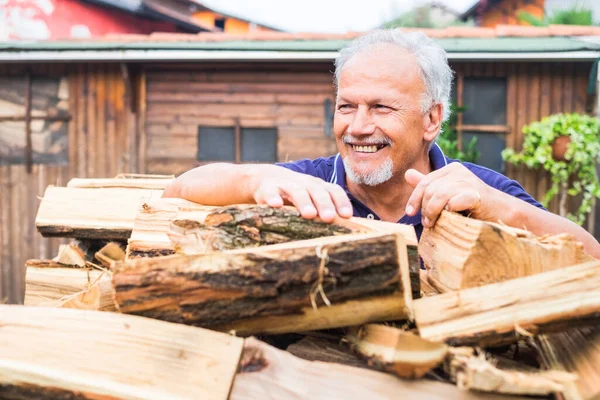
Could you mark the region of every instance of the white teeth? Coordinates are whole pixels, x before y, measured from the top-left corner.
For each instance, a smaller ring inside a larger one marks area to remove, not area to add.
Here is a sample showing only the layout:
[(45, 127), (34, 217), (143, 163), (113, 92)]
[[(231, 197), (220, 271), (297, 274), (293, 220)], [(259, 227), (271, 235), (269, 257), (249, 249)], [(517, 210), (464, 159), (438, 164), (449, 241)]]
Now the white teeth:
[(378, 149), (379, 148), (375, 145), (371, 146), (359, 146), (353, 145), (354, 150), (358, 152), (369, 153), (375, 153)]

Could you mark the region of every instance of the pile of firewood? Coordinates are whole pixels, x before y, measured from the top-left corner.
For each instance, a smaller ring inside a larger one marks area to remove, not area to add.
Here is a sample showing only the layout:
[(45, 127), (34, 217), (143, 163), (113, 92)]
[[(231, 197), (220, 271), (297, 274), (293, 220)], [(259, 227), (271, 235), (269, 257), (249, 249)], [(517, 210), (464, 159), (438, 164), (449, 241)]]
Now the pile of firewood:
[(401, 394), (410, 398), (494, 398), (494, 394), (538, 396), (559, 395), (567, 399), (590, 399), (600, 395), (600, 330), (594, 328), (600, 317), (600, 263), (584, 253), (581, 245), (567, 235), (536, 237), (529, 232), (444, 212), (433, 229), (425, 230), (418, 247), (413, 227), (356, 218), (325, 223), (301, 218), (295, 209), (248, 205), (209, 207), (178, 199), (161, 198), (161, 190), (170, 180), (158, 178), (100, 180), (74, 180), (66, 187), (48, 187), (35, 222), (42, 235), (71, 238), (53, 260), (29, 260), (27, 264), (25, 306), (0, 306), (0, 397), (17, 398), (59, 397), (156, 399), (173, 398), (392, 398)]

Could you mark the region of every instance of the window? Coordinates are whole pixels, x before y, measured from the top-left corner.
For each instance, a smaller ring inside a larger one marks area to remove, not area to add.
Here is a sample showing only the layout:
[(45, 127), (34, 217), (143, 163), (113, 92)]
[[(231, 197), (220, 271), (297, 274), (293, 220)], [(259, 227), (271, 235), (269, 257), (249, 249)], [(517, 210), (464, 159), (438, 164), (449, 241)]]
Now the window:
[(499, 172), (504, 172), (504, 164), (500, 153), (505, 147), (506, 143), (505, 136), (508, 131), (506, 110), (507, 104), (507, 84), (505, 78), (489, 77), (467, 77), (459, 76), (457, 81), (456, 98), (457, 105), (464, 108), (463, 112), (458, 115), (456, 128), (459, 140), (464, 148), (473, 138), (477, 138), (476, 148), (481, 154), (476, 163)]
[(214, 23), (215, 28), (219, 28), (224, 31), (225, 29), (225, 25), (226, 19), (224, 18), (215, 18)]
[(68, 132), (67, 125), (70, 118), (68, 107), (68, 86), (66, 78), (33, 77), (29, 75), (22, 76), (0, 77), (0, 136), (0, 164), (25, 164), (30, 171), (32, 163), (47, 164), (66, 164), (68, 160)]
[(223, 127), (206, 127), (202, 126), (198, 128), (198, 160), (205, 162), (214, 162), (219, 161), (234, 162), (238, 163), (243, 162), (254, 162), (271, 163), (277, 161), (277, 150), (278, 134), (276, 128)]

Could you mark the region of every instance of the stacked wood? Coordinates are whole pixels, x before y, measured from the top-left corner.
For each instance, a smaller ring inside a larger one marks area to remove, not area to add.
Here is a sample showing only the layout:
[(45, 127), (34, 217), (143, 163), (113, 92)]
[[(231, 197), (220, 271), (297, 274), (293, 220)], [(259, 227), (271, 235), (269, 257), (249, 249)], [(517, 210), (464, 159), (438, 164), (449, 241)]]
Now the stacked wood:
[(592, 261), (583, 264), (489, 285), (419, 299), (413, 302), (413, 309), (416, 323), (423, 338), (455, 345), (469, 345), (488, 346), (514, 342), (520, 339), (541, 333), (563, 330), (571, 327), (597, 324), (600, 313), (600, 261)]
[(228, 335), (199, 328), (113, 313), (0, 305), (0, 375), (0, 398), (104, 398), (137, 399), (196, 398), (220, 400), (233, 399), (280, 398), (290, 399), (395, 397), (399, 392), (411, 398), (444, 399), (496, 399), (494, 396), (468, 394), (448, 384), (437, 382), (404, 382), (386, 374), (332, 363), (306, 361), (252, 338), (245, 340)]
[[(248, 334), (260, 332), (284, 332), (297, 331), (303, 320), (311, 321), (307, 329), (321, 329), (379, 320), (404, 318), (412, 300), (411, 287), (411, 275), (418, 274), (409, 270), (406, 247), (403, 237), (397, 233), (335, 236), (235, 251), (194, 255), (178, 255), (154, 258), (137, 258), (115, 265), (113, 279), (119, 309), (123, 312), (171, 321)], [(306, 311), (323, 310), (323, 315)], [(360, 306), (364, 300), (370, 307)]]
[(303, 360), (283, 351), (274, 348), (253, 338), (245, 339), (242, 356), (229, 398), (233, 400), (246, 400), (267, 398), (282, 399), (316, 399), (320, 398), (337, 399), (345, 399), (396, 398), (400, 396), (412, 399), (443, 400), (459, 399), (463, 400), (478, 399), (506, 399), (506, 397), (483, 393), (468, 393), (446, 383), (431, 381), (404, 381), (388, 374), (334, 363)]
[(600, 395), (600, 349), (600, 330), (594, 329), (579, 329), (539, 336), (532, 340), (545, 367), (554, 371), (567, 371), (577, 375), (577, 379), (569, 383), (561, 392), (559, 397), (566, 400), (586, 400), (597, 399)]
[(243, 344), (242, 339), (207, 330), (120, 314), (66, 309), (0, 305), (0, 397), (4, 399), (58, 398), (97, 399), (163, 399), (180, 398), (227, 399), (235, 375)]
[(128, 239), (133, 228), (133, 223), (138, 209), (144, 202), (161, 196), (161, 191), (145, 189), (119, 188), (102, 188), (98, 189), (55, 187), (51, 186), (46, 189), (36, 217), (36, 226), (39, 232), (45, 237), (65, 237), (91, 239), (121, 240)]
[(506, 226), (496, 223), (486, 222), (464, 217), (454, 213), (443, 211), (433, 228), (424, 229), (419, 246), (419, 253), (428, 272), (429, 282), (440, 291), (459, 290), (507, 280), (574, 265), (593, 260), (583, 250), (583, 246), (570, 235), (562, 234), (554, 236), (538, 237), (527, 231)]

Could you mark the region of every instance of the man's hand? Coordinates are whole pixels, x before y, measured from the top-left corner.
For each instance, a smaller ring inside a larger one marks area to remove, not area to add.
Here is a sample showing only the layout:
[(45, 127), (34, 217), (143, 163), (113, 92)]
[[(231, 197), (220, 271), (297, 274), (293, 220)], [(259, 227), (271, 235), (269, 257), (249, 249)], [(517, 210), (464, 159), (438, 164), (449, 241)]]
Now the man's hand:
[(405, 180), (415, 188), (407, 203), (406, 213), (411, 216), (415, 216), (420, 208), (422, 215), (422, 223), (424, 227), (432, 227), (443, 210), (458, 212), (463, 211), (469, 211), (475, 218), (485, 220), (494, 220), (495, 213), (487, 207), (493, 189), (486, 184), (460, 163), (452, 163), (425, 176), (412, 168), (405, 172)]
[(352, 206), (348, 197), (344, 190), (338, 185), (326, 182), (318, 178), (297, 173), (292, 179), (280, 177), (263, 178), (257, 185), (253, 197), (257, 204), (266, 204), (273, 207), (281, 207), (287, 202), (295, 206), (304, 218), (312, 219), (318, 216), (325, 222), (333, 222), (338, 215), (344, 218), (352, 217), (353, 211)]

